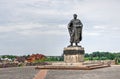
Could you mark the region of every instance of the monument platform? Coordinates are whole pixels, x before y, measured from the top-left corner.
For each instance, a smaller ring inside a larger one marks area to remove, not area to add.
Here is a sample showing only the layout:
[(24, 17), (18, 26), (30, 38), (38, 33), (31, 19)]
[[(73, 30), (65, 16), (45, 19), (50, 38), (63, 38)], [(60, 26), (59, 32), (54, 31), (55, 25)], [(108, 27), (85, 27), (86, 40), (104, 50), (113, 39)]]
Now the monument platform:
[(101, 68), (108, 67), (110, 67), (110, 65), (100, 64), (93, 64), (89, 65), (78, 65), (80, 66), (76, 65), (46, 65), (42, 66), (38, 66), (34, 69), (43, 69), (56, 70), (89, 70)]
[(69, 63), (77, 63), (85, 61), (84, 60), (84, 53), (85, 51), (83, 47), (77, 46), (72, 46), (70, 47), (65, 47), (63, 51), (64, 57), (64, 62)]
[(64, 62), (55, 62), (50, 65), (38, 66), (37, 65), (36, 69), (45, 69), (60, 70), (90, 70), (99, 68), (110, 67), (110, 64), (99, 63), (89, 64), (85, 64), (84, 61), (84, 55), (85, 51), (83, 47), (77, 46), (73, 46), (69, 47), (65, 47), (63, 51), (64, 57)]

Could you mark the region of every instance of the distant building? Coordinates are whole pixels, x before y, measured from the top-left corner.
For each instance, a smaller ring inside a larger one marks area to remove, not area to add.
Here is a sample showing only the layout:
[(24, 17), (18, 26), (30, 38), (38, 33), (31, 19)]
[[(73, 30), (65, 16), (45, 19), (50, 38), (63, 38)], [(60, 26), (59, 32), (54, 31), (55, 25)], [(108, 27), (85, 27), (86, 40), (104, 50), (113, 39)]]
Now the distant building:
[(0, 64), (2, 61), (0, 57), (0, 59)]
[(27, 59), (23, 56), (19, 57), (18, 58), (17, 56), (16, 61), (24, 63), (26, 60)]
[(34, 54), (30, 55), (27, 59), (28, 62), (34, 62), (36, 60), (40, 60), (46, 58), (44, 55), (40, 54)]

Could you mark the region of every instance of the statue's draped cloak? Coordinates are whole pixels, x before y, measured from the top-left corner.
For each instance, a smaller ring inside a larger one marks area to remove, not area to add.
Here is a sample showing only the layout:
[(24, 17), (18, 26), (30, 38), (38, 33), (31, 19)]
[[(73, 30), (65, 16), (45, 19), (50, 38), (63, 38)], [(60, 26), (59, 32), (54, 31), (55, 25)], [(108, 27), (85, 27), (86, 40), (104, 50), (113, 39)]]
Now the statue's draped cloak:
[(79, 19), (73, 19), (73, 21), (72, 19), (68, 25), (68, 29), (70, 36), (70, 42), (73, 43), (79, 43), (82, 39), (82, 29), (83, 25)]

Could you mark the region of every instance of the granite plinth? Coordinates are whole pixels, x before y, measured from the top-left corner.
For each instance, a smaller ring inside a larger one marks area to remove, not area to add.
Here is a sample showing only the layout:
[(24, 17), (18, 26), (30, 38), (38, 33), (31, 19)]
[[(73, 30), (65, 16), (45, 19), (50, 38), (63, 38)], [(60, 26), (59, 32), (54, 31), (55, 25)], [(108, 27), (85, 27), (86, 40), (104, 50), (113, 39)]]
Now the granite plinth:
[(64, 62), (69, 63), (77, 63), (85, 61), (84, 60), (84, 54), (85, 52), (83, 47), (74, 46), (76, 47), (72, 46), (74, 47), (65, 47), (63, 52), (64, 54)]

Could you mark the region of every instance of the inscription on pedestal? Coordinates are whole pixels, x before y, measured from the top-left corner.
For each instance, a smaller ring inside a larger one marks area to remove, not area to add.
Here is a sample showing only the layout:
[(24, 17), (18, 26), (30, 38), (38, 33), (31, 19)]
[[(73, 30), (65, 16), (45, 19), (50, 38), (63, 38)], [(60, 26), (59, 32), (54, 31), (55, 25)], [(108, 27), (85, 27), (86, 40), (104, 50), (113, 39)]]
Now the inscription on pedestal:
[(69, 63), (74, 63), (83, 62), (84, 60), (84, 48), (82, 47), (68, 47), (64, 48), (64, 52), (63, 50), (64, 54), (64, 62)]

